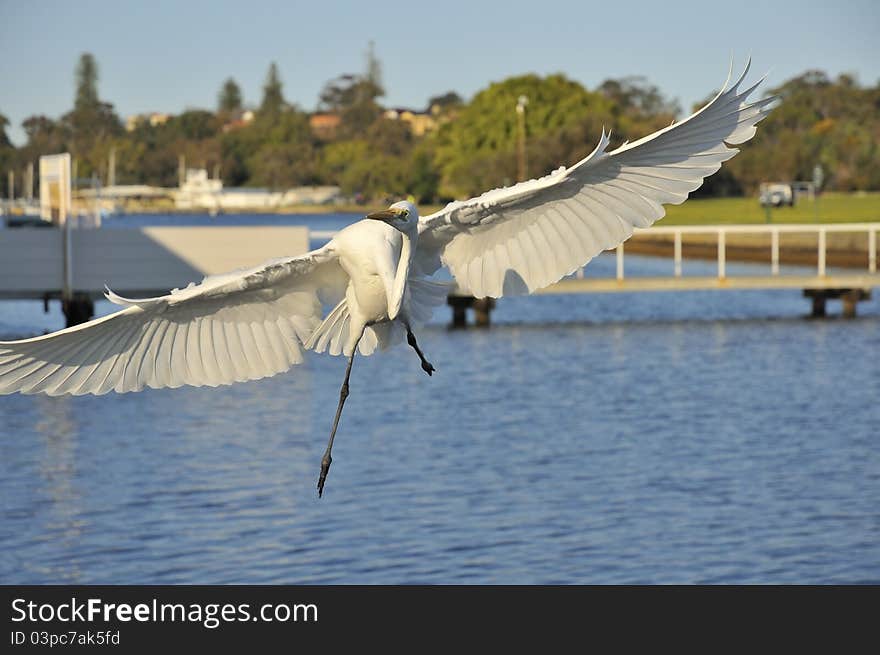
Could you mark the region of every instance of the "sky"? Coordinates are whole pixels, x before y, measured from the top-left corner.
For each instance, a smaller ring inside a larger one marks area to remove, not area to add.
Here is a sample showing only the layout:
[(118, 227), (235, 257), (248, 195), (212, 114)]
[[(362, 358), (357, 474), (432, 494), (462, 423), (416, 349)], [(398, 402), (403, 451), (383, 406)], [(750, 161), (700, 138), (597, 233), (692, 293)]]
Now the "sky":
[(112, 0), (40, 1), (0, 0), (0, 112), (11, 120), (10, 137), (18, 146), (25, 140), (20, 121), (35, 113), (57, 118), (73, 106), (75, 66), (81, 52), (93, 52), (99, 64), (99, 95), (123, 116), (150, 111), (177, 113), (187, 108), (213, 108), (222, 82), (231, 75), (241, 85), (246, 104), (258, 104), (269, 63), (278, 62), (287, 100), (314, 111), (323, 83), (342, 73), (358, 73), (365, 69), (365, 53), (371, 39), (382, 65), (386, 105), (423, 108), (430, 97), (453, 89), (467, 99), (493, 81), (528, 72), (543, 74), (561, 72), (591, 89), (612, 76), (643, 75), (687, 109), (723, 84), (731, 58), (739, 68), (751, 54), (754, 73), (768, 73), (771, 86), (811, 69), (855, 74), (861, 83), (872, 85), (880, 81), (880, 4), (877, 0), (803, 1), (704, 0), (700, 1), (578, 0), (482, 2), (478, 0), (412, 0), (408, 2), (260, 1)]

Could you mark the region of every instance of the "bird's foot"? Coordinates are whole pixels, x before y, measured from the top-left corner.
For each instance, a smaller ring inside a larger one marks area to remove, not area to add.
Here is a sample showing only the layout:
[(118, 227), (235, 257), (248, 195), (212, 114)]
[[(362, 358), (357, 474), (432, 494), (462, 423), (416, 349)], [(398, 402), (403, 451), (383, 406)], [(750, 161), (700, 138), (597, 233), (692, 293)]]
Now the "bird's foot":
[(434, 371), (435, 373), (435, 369), (431, 363), (423, 359), (421, 363), (422, 369), (431, 377)]
[(322, 496), (323, 490), (330, 466), (332, 462), (332, 458), (329, 454), (325, 454), (321, 462), (321, 470), (317, 486), (320, 499)]

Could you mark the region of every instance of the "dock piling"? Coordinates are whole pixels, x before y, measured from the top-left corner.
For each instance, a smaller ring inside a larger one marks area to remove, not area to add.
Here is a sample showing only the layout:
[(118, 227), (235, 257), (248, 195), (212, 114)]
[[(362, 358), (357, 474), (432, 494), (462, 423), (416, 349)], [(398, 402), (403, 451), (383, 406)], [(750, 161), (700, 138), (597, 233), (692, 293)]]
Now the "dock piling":
[(453, 310), (452, 322), (449, 326), (454, 329), (461, 329), (467, 327), (467, 309), (471, 307), (474, 311), (474, 325), (477, 327), (489, 327), (491, 324), (491, 312), (495, 307), (495, 299), (491, 298), (483, 298), (477, 299), (472, 296), (454, 295), (449, 295), (447, 299), (447, 303)]
[(89, 295), (81, 292), (74, 292), (69, 299), (62, 299), (62, 310), (65, 316), (67, 328), (87, 322), (92, 319), (94, 315), (94, 303)]
[(840, 299), (842, 303), (842, 309), (841, 316), (845, 318), (855, 318), (857, 311), (857, 306), (858, 302), (871, 299), (871, 293), (869, 289), (805, 289), (803, 293), (805, 297), (811, 298), (812, 302), (812, 306), (811, 317), (826, 317), (826, 305), (828, 299)]

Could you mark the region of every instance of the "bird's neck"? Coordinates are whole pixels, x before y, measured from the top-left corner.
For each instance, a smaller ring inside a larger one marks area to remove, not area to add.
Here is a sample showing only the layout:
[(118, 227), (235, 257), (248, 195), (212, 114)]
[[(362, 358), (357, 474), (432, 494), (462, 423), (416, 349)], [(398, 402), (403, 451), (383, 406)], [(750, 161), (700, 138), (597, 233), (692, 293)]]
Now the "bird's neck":
[(407, 280), (414, 251), (411, 236), (401, 231), (402, 236), (400, 253), (391, 294), (388, 310), (389, 318), (393, 320), (398, 314), (402, 305)]

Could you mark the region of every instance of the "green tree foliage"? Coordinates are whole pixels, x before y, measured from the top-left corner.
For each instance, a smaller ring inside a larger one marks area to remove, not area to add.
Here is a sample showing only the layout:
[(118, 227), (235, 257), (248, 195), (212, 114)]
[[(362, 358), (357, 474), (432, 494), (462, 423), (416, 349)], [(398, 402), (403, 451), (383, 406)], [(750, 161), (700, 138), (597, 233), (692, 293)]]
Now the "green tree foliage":
[(10, 125), (8, 118), (0, 112), (0, 149), (9, 149), (13, 147), (11, 142), (6, 132), (7, 127)]
[(383, 200), (403, 195), (406, 187), (406, 172), (399, 157), (386, 154), (376, 149), (365, 139), (355, 139), (336, 142), (325, 147), (323, 154), (323, 174), (330, 179), (336, 179), (345, 194)]
[(120, 136), (123, 131), (121, 121), (115, 112), (112, 104), (100, 101), (98, 91), (98, 65), (91, 53), (82, 53), (75, 72), (76, 89), (73, 110), (61, 117), (60, 124), (60, 131), (66, 146), (78, 162), (78, 177), (89, 177), (97, 172), (103, 177), (106, 171), (107, 157), (116, 137)]
[(74, 110), (78, 112), (88, 112), (96, 110), (100, 102), (98, 96), (97, 86), (98, 76), (98, 68), (94, 56), (90, 53), (82, 53), (76, 69), (76, 92)]
[(374, 100), (384, 95), (384, 89), (382, 81), (381, 63), (376, 55), (374, 42), (370, 41), (366, 57), (366, 69), (364, 77), (364, 81), (368, 84)]
[(122, 125), (111, 104), (103, 102), (99, 99), (97, 86), (98, 78), (98, 65), (91, 53), (82, 53), (75, 72), (76, 90), (73, 110), (61, 118), (69, 132), (75, 145), (87, 155), (89, 148), (88, 141), (107, 138), (121, 133)]
[(338, 114), (342, 121), (342, 128), (339, 135), (344, 138), (357, 138), (372, 126), (382, 114), (382, 109), (377, 100), (384, 95), (381, 77), (381, 66), (375, 54), (374, 45), (370, 42), (366, 58), (366, 69), (363, 75), (344, 74), (326, 83), (320, 94), (319, 106), (322, 110)]
[(768, 92), (780, 96), (781, 102), (760, 125), (756, 137), (742, 148), (742, 154), (729, 162), (730, 171), (747, 191), (752, 191), (763, 181), (786, 180), (812, 180), (814, 165), (821, 164), (826, 174), (825, 188), (846, 191), (861, 189), (880, 189), (880, 84), (867, 88), (860, 87), (851, 76), (842, 75), (832, 82), (822, 71), (809, 71)]
[(234, 79), (230, 77), (224, 83), (218, 95), (218, 111), (221, 113), (231, 114), (242, 109), (243, 101), (241, 90), (239, 86)]
[(243, 136), (245, 145), (250, 140), (250, 148), (244, 147), (238, 153), (244, 157), (244, 167), (246, 171), (248, 184), (278, 189), (307, 184), (314, 184), (317, 180), (315, 171), (316, 167), (313, 138), (309, 128), (307, 115), (293, 108), (288, 108), (280, 114), (270, 123), (260, 118), (251, 126), (245, 129), (251, 133)]
[(23, 149), (25, 157), (36, 157), (46, 154), (53, 154), (65, 150), (68, 135), (66, 135), (61, 125), (45, 116), (40, 115), (30, 117), (24, 120), (22, 124), (26, 137), (26, 144)]
[[(16, 167), (22, 167), (28, 162), (37, 162), (40, 156), (59, 153), (72, 150), (69, 146), (69, 133), (64, 128), (60, 121), (56, 122), (45, 116), (40, 115), (27, 117), (22, 123), (26, 138), (25, 144), (17, 150), (16, 155), (11, 162)], [(39, 184), (37, 179), (35, 185)]]
[(284, 109), (286, 105), (283, 96), (283, 88), (278, 71), (277, 64), (272, 62), (269, 69), (263, 89), (263, 96), (259, 111), (261, 118), (271, 120), (277, 117)]
[(152, 126), (144, 122), (132, 132), (112, 142), (116, 149), (117, 173), (118, 183), (144, 183), (165, 186), (176, 186), (178, 182), (178, 157), (183, 154), (189, 167), (200, 166), (210, 169), (221, 161), (221, 149), (220, 144), (221, 120), (212, 113), (202, 110), (189, 110), (173, 117), (163, 124)]
[(443, 196), (465, 197), (515, 181), (517, 172), (517, 124), (516, 105), (520, 94), (530, 99), (526, 111), (528, 176), (542, 175), (564, 163), (572, 163), (589, 153), (603, 126), (613, 126), (613, 103), (601, 94), (585, 90), (580, 84), (558, 74), (542, 78), (536, 75), (526, 75), (495, 83), (477, 94), (469, 104), (462, 109), (457, 119), (443, 126), (438, 136), (436, 160), (441, 176), (440, 191)]
[(321, 175), (324, 180), (336, 180), (346, 194), (370, 198), (384, 199), (408, 195), (410, 183), (409, 166), (414, 140), (407, 127), (400, 122), (379, 117), (373, 122), (360, 137), (342, 139), (325, 147), (322, 158)]
[(448, 92), (431, 97), (428, 101), (428, 108), (432, 109), (436, 107), (442, 111), (446, 111), (460, 107), (464, 104), (464, 101), (459, 94), (454, 91), (448, 91)]
[(643, 76), (632, 76), (619, 79), (608, 79), (598, 87), (601, 93), (614, 102), (615, 106), (614, 111), (619, 130), (628, 135), (645, 135), (667, 126), (680, 114), (681, 109), (677, 102), (667, 99), (656, 86), (651, 84)]
[[(16, 159), (16, 154), (13, 146), (6, 133), (6, 128), (10, 125), (7, 117), (0, 113), (0, 178), (6, 178), (5, 171), (13, 167)], [(3, 195), (8, 196), (7, 182), (6, 179), (0, 179), (0, 189), (3, 189)]]
[(408, 174), (405, 189), (415, 198), (417, 203), (425, 203), (434, 202), (438, 196), (440, 177), (439, 171), (434, 164), (435, 156), (434, 139), (425, 139), (415, 145), (410, 154), (409, 161), (406, 167)]
[(194, 109), (173, 117), (165, 123), (164, 128), (175, 135), (187, 140), (201, 141), (216, 136), (220, 130), (220, 123), (216, 115), (209, 111)]
[[(117, 182), (176, 186), (178, 177), (178, 158), (183, 154), (189, 167), (220, 168), (226, 186), (258, 186), (279, 189), (311, 184), (338, 184), (346, 195), (382, 202), (411, 195), (423, 203), (470, 196), (514, 181), (517, 176), (517, 99), (524, 94), (529, 100), (525, 113), (528, 174), (532, 178), (577, 161), (592, 151), (603, 128), (613, 131), (612, 147), (666, 126), (680, 114), (678, 106), (642, 77), (607, 80), (594, 92), (561, 75), (522, 75), (489, 85), (467, 103), (452, 91), (432, 97), (428, 104), (440, 129), (416, 138), (405, 120), (388, 118), (379, 102), (383, 94), (381, 67), (371, 45), (363, 73), (331, 79), (320, 92), (320, 108), (340, 116), (341, 126), (332, 138), (317, 139), (311, 132), (308, 115), (285, 101), (277, 65), (270, 66), (256, 118), (248, 126), (231, 120), (241, 108), (241, 92), (234, 80), (228, 78), (218, 97), (218, 112), (190, 109), (160, 125), (143, 124), (125, 133), (112, 107), (98, 97), (98, 63), (87, 52), (78, 61), (73, 109), (58, 120), (34, 115), (23, 122), (27, 143), (16, 149), (6, 135), (7, 121), (0, 115), (0, 189), (5, 189), (5, 169), (21, 170), (41, 155), (69, 151), (76, 157), (80, 178), (96, 172), (104, 176), (110, 147), (116, 150)], [(823, 165), (827, 189), (880, 189), (880, 86), (863, 87), (847, 74), (833, 80), (820, 71), (809, 71), (773, 89), (783, 101), (760, 126), (756, 137), (701, 188), (701, 194), (727, 195), (753, 192), (761, 181), (811, 179), (814, 165)]]
[(367, 78), (350, 74), (344, 74), (326, 83), (320, 94), (320, 106), (322, 110), (337, 114), (341, 117), (342, 125), (340, 136), (353, 138), (367, 130), (381, 115), (382, 110), (377, 102), (381, 89), (377, 87)]

